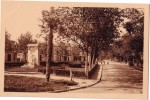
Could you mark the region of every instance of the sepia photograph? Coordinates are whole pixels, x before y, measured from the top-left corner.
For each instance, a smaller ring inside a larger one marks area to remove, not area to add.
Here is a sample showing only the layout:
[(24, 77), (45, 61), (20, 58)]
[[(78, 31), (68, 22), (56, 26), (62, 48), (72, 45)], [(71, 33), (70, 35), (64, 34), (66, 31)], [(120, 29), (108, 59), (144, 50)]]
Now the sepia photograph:
[(38, 96), (45, 97), (49, 96), (54, 97), (53, 94), (58, 95), (56, 94), (62, 95), (59, 97), (66, 97), (70, 95), (69, 97), (86, 97), (101, 98), (121, 98), (122, 94), (126, 98), (138, 98), (136, 99), (147, 98), (148, 84), (148, 17), (148, 5), (132, 4), (125, 4), (81, 3), (64, 3), (59, 2), (55, 3), (54, 2), (30, 1), (2, 1), (2, 21), (1, 32), (3, 40), (3, 47), (4, 53), (1, 57), (3, 64), (3, 68), (0, 70), (3, 78), (2, 82), (3, 86), (1, 91), (3, 95), (20, 96)]

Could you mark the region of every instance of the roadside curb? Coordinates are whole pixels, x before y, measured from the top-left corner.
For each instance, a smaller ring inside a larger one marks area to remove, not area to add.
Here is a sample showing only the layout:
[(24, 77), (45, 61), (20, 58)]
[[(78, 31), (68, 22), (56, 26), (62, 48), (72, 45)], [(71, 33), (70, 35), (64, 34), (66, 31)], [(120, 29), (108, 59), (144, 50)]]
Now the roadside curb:
[(63, 90), (59, 90), (51, 91), (47, 91), (50, 93), (58, 93), (70, 91), (81, 89), (93, 86), (94, 85), (95, 85), (101, 81), (102, 75), (103, 65), (100, 65), (100, 70), (98, 76), (99, 74), (98, 79), (95, 83), (85, 86), (75, 88)]

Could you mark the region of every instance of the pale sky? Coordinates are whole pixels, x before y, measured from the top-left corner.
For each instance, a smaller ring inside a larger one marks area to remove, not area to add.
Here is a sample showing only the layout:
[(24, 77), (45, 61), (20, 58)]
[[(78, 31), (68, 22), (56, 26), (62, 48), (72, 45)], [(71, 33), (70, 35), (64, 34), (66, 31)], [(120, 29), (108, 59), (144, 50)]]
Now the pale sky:
[[(44, 10), (49, 10), (51, 6), (55, 6), (54, 4), (52, 5), (51, 2), (36, 2), (32, 1), (28, 2), (19, 1), (21, 2), (12, 1), (6, 2), (6, 1), (2, 3), (2, 33), (5, 33), (5, 28), (11, 35), (11, 39), (17, 41), (17, 39), (21, 34), (22, 32), (23, 34), (26, 33), (28, 31), (32, 33), (32, 34), (35, 39), (36, 34), (42, 33), (40, 31), (40, 27), (38, 26), (40, 23), (39, 18), (43, 17), (42, 16), (41, 11)], [(66, 6), (61, 3), (60, 2), (59, 6)], [(127, 32), (123, 29), (120, 30), (122, 30), (126, 33)], [(75, 6), (77, 6), (76, 4)]]
[(42, 4), (39, 2), (34, 3), (36, 2), (5, 2), (4, 4), (3, 2), (2, 9), (2, 23), (3, 28), (4, 28), (11, 34), (11, 38), (12, 40), (16, 40), (21, 34), (22, 32), (23, 34), (26, 33), (28, 31), (30, 31), (33, 35), (35, 38), (35, 35), (40, 33), (40, 27), (38, 26), (40, 23), (41, 22), (37, 19), (42, 17), (41, 11), (44, 10), (49, 10), (50, 8), (50, 7), (47, 2)]

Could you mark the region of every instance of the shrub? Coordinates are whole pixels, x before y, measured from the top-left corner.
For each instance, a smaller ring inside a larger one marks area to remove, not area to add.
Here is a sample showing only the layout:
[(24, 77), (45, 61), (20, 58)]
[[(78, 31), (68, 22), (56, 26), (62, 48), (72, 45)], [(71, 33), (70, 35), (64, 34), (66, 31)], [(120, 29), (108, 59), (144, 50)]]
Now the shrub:
[[(54, 69), (54, 73), (59, 76), (70, 76), (70, 70), (68, 69), (56, 69), (55, 71)], [(85, 72), (84, 71), (80, 71), (72, 70), (73, 77), (85, 77)]]
[(134, 66), (133, 61), (129, 61), (128, 64), (129, 66), (133, 66), (133, 64)]
[(70, 68), (71, 67), (78, 68), (82, 67), (82, 63), (80, 62), (72, 62), (68, 64)]
[(85, 77), (85, 72), (83, 71), (72, 71), (73, 75), (73, 77)]
[[(42, 68), (37, 68), (37, 71), (42, 73), (45, 74), (46, 74), (46, 67), (40, 67)], [(53, 69), (49, 70), (52, 72), (50, 73), (53, 73)]]
[(45, 74), (46, 72), (46, 68), (45, 67), (43, 68), (37, 68), (37, 71), (42, 73)]
[[(59, 66), (63, 64), (68, 64), (68, 62), (51, 62), (51, 66)], [(46, 61), (44, 61), (39, 63), (41, 64), (39, 65), (46, 66)]]
[(62, 69), (56, 69), (55, 71), (54, 69), (54, 73), (59, 76), (70, 76), (70, 70)]
[(8, 67), (15, 67), (19, 66), (19, 67), (25, 64), (25, 62), (14, 62), (12, 63), (5, 63), (5, 66)]

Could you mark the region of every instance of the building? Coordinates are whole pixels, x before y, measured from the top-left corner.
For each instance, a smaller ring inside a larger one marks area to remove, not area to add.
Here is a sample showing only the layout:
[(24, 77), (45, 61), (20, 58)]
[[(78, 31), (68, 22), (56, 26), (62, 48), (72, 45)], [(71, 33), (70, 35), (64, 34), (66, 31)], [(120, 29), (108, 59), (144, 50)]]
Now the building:
[(17, 42), (11, 40), (8, 45), (4, 44), (6, 45), (5, 50), (5, 63), (11, 63), (22, 62), (26, 62), (26, 58), (24, 53), (20, 52), (17, 51), (15, 47), (15, 43)]
[(10, 63), (18, 61), (17, 60), (17, 54), (14, 48), (15, 48), (15, 41), (10, 41), (9, 44), (4, 44), (6, 45), (5, 50), (5, 63)]
[[(12, 42), (11, 47), (12, 45), (11, 50), (6, 50), (5, 53), (5, 64), (10, 63), (10, 64), (13, 63), (26, 63), (26, 62), (32, 65), (36, 64), (39, 65), (40, 65), (41, 62), (46, 62), (46, 48), (45, 44), (28, 44), (28, 52), (29, 53), (25, 54), (22, 52), (16, 52), (18, 51), (14, 49), (15, 43), (16, 42), (12, 41), (11, 44)], [(53, 56), (52, 58), (53, 62), (84, 62), (85, 60), (85, 53), (80, 50), (79, 48), (75, 47), (67, 46), (63, 48), (60, 46), (54, 46), (53, 49)]]
[[(85, 61), (85, 53), (80, 50), (79, 48), (75, 47), (67, 46), (69, 47), (62, 48), (59, 46), (54, 46), (53, 49), (53, 57), (52, 58), (54, 62), (81, 62)], [(46, 54), (43, 54), (46, 52), (43, 52), (40, 48), (40, 61), (46, 61)], [(42, 46), (39, 47), (42, 48)]]
[(27, 60), (27, 59), (24, 53), (20, 52), (21, 53), (17, 53), (17, 62), (26, 62)]

